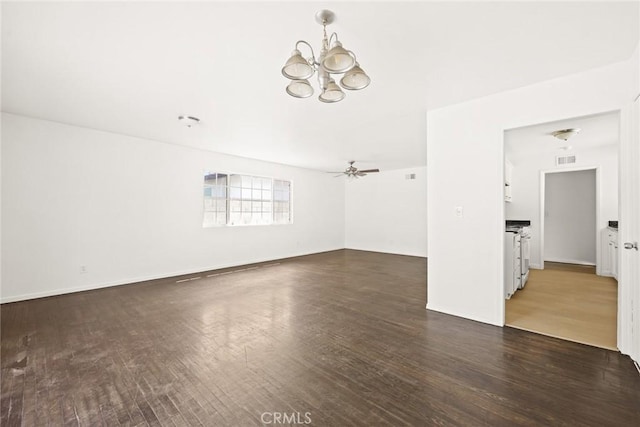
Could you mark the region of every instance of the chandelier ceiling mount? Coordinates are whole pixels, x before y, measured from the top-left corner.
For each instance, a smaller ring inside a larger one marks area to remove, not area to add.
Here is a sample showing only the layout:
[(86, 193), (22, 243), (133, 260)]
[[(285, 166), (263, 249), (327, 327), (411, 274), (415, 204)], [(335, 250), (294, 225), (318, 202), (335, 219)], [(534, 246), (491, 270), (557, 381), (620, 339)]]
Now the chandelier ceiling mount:
[(332, 24), (335, 20), (335, 13), (329, 10), (324, 9), (326, 10), (321, 10), (316, 13), (315, 18), (316, 22), (321, 25), (328, 25)]

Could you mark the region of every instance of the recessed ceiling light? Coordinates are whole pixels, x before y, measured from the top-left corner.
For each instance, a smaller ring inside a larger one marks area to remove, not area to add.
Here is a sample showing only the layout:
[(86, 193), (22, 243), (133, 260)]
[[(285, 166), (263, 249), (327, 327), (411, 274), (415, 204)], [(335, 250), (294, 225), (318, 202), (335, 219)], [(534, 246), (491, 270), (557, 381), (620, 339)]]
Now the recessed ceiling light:
[(571, 137), (576, 134), (580, 132), (581, 128), (570, 128), (568, 129), (564, 129), (552, 132), (553, 133), (550, 134), (559, 139), (566, 141)]
[(200, 119), (197, 118), (192, 116), (184, 116), (182, 115), (178, 117), (179, 121), (188, 127), (192, 127), (200, 122)]

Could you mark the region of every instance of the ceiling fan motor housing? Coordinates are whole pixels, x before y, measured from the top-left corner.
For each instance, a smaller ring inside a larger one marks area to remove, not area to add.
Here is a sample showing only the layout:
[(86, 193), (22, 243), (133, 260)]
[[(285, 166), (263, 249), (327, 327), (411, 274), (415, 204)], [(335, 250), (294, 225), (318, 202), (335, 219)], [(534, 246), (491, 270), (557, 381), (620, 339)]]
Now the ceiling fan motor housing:
[(375, 169), (359, 170), (354, 166), (352, 165), (356, 162), (354, 161), (348, 161), (349, 165), (343, 173), (344, 174), (349, 177), (353, 177), (356, 178), (361, 176), (365, 176), (369, 173), (374, 173), (379, 172), (379, 169)]

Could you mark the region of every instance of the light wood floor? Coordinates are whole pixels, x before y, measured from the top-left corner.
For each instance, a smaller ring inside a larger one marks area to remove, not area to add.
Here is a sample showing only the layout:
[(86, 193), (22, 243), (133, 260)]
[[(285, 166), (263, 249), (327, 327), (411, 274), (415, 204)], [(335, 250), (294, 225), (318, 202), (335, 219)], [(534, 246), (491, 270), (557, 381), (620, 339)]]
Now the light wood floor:
[(531, 270), (529, 280), (524, 289), (517, 291), (513, 297), (506, 302), (506, 325), (551, 336), (607, 349), (616, 350), (617, 322), (617, 283), (613, 278), (597, 276), (593, 267), (565, 265), (556, 263), (545, 263), (545, 270)]

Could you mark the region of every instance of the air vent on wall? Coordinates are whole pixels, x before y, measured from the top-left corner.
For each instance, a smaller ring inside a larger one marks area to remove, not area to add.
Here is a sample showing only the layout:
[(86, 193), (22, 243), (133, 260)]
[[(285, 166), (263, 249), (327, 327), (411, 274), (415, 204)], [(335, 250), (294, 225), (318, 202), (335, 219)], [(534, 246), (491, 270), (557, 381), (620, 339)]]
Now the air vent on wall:
[(576, 162), (576, 156), (574, 155), (569, 155), (567, 156), (556, 156), (556, 166), (560, 166), (577, 163)]

